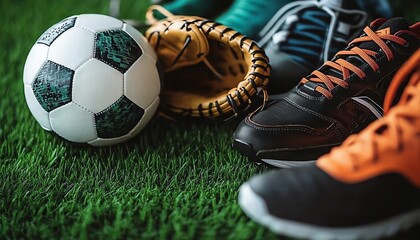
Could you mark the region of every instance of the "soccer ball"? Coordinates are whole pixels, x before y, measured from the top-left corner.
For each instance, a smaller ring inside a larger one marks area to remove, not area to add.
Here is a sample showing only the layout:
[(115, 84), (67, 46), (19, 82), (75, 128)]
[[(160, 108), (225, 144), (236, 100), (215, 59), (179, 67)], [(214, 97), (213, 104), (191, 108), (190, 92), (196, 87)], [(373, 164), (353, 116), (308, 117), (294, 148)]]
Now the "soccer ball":
[(31, 112), (42, 128), (51, 131), (72, 142), (85, 143), (95, 146), (102, 146), (115, 144), (125, 141), (139, 133), (153, 117), (159, 105), (160, 81), (156, 54), (141, 33), (129, 25), (117, 19), (108, 16), (95, 14), (85, 14), (67, 18), (56, 24), (43, 33), (32, 48), (27, 58), (24, 69), (24, 90), (27, 103)]

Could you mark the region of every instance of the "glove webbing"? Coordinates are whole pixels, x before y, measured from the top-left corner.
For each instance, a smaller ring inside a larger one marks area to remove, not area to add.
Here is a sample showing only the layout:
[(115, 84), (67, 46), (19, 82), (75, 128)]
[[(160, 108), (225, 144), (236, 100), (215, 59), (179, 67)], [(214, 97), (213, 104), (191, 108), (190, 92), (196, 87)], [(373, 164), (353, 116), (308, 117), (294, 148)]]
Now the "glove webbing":
[[(212, 117), (210, 118), (220, 117), (224, 119), (234, 117), (239, 113), (243, 111), (251, 105), (255, 95), (261, 91), (264, 93), (264, 103), (266, 102), (267, 98), (265, 87), (268, 80), (270, 67), (268, 63), (267, 58), (263, 50), (259, 48), (255, 42), (243, 35), (231, 29), (213, 21), (204, 19), (196, 19), (187, 17), (181, 20), (183, 21), (181, 28), (187, 31), (191, 31), (190, 25), (193, 24), (197, 25), (204, 33), (208, 39), (212, 39), (214, 30), (219, 36), (219, 41), (232, 46), (230, 42), (239, 43), (239, 47), (242, 49), (246, 46), (251, 57), (252, 66), (248, 66), (254, 70), (247, 74), (246, 79), (249, 83), (245, 87), (243, 86), (235, 89), (234, 93), (227, 93), (226, 98), (222, 101), (209, 102), (207, 107), (203, 107), (203, 104), (199, 104), (196, 109), (191, 109), (179, 108), (175, 106), (167, 105), (172, 111), (182, 115), (198, 116), (203, 117)], [(222, 78), (205, 58), (203, 61), (215, 75), (217, 79)], [(185, 44), (173, 63), (176, 63), (183, 52), (188, 46), (189, 40)], [(153, 32), (149, 37), (149, 41), (153, 34), (157, 34), (157, 46), (158, 48), (161, 36), (159, 32)], [(259, 84), (256, 83), (255, 79), (259, 79)], [(214, 109), (218, 114), (218, 116), (214, 114)], [(234, 55), (237, 60), (240, 56)], [(234, 114), (229, 114), (232, 110)]]

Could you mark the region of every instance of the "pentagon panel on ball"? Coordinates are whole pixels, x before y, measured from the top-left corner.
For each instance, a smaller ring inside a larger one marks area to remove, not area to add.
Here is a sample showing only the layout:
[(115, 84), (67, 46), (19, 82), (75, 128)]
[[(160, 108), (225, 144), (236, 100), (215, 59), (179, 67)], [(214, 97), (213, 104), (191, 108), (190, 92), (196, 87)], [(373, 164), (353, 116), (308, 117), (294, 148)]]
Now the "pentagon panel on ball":
[(138, 58), (142, 55), (142, 51), (138, 44), (127, 33), (122, 30), (108, 30), (110, 31), (101, 32), (97, 33), (95, 37), (95, 48), (94, 57), (118, 70), (122, 73), (125, 73)]
[(156, 68), (157, 57), (153, 50), (141, 33), (117, 19), (107, 16), (96, 14), (86, 14), (67, 18), (54, 25), (41, 35), (31, 50), (25, 63), (24, 74), (25, 95), (28, 107), (38, 122), (45, 130), (52, 131), (68, 141), (80, 143), (85, 143), (95, 146), (103, 146), (115, 144), (128, 140), (142, 130), (152, 118), (156, 111), (159, 104), (160, 82), (159, 72)]
[(42, 108), (48, 112), (67, 103), (71, 102), (72, 81), (73, 79), (74, 71), (58, 64), (50, 61), (46, 61), (39, 71), (34, 80), (32, 84), (32, 88), (34, 92), (35, 96)]
[(120, 137), (129, 133), (138, 123), (144, 114), (144, 110), (131, 101), (127, 97), (123, 96), (114, 103), (108, 108), (101, 112), (95, 115), (96, 124), (98, 131), (97, 130), (98, 137), (103, 138), (111, 138)]
[(48, 46), (50, 46), (52, 43), (57, 38), (63, 33), (74, 26), (76, 17), (70, 17), (68, 18), (63, 20), (49, 28), (48, 30), (43, 33), (37, 41), (37, 43), (44, 44)]

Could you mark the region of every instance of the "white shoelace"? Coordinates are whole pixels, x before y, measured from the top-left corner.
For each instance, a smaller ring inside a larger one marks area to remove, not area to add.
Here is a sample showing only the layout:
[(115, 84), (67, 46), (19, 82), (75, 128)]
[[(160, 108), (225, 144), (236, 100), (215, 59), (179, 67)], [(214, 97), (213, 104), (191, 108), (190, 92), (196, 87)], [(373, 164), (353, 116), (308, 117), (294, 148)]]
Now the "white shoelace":
[[(360, 28), (366, 24), (367, 18), (367, 14), (361, 10), (350, 10), (341, 8), (332, 4), (332, 2), (337, 0), (309, 0), (305, 1), (298, 1), (292, 2), (282, 7), (273, 17), (260, 32), (258, 36), (262, 37), (258, 45), (263, 46), (269, 42), (274, 37), (276, 42), (278, 43), (286, 40), (285, 33), (276, 34), (282, 32), (280, 28), (290, 26), (296, 21), (297, 13), (305, 9), (316, 7), (323, 10), (331, 16), (330, 26), (328, 30), (323, 54), (324, 58), (323, 60), (326, 61), (330, 59), (329, 52), (334, 35), (334, 31), (341, 26), (345, 26), (345, 28), (355, 29)], [(359, 14), (361, 17), (359, 23), (355, 25), (344, 24), (339, 22), (337, 17), (338, 13), (351, 14)], [(352, 35), (347, 39), (337, 39), (335, 40), (348, 42), (350, 40), (358, 36), (358, 32)]]

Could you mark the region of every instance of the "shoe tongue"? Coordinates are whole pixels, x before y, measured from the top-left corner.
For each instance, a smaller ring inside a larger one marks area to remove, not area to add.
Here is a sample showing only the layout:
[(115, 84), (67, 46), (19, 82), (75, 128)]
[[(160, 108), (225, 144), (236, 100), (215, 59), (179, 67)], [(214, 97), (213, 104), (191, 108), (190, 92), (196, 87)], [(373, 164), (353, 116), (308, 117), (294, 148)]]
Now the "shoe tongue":
[[(393, 35), (397, 32), (401, 30), (410, 30), (410, 27), (408, 23), (405, 18), (394, 18), (389, 20), (388, 20), (381, 25), (377, 27), (373, 26), (371, 27), (374, 32), (378, 35)], [(374, 51), (378, 51), (380, 48), (375, 42), (371, 41), (369, 42), (365, 42), (359, 45), (360, 48)]]
[[(378, 26), (371, 26), (371, 29), (377, 33), (375, 34), (382, 35), (392, 35), (399, 31), (404, 30), (410, 30), (410, 26), (405, 18), (395, 18), (388, 20)], [(318, 85), (326, 88), (324, 84), (320, 83), (315, 83), (309, 82), (300, 86), (299, 89), (304, 92), (311, 95), (316, 96), (321, 96), (320, 92), (313, 91), (314, 87)], [(376, 43), (371, 41), (361, 43), (358, 47), (362, 49), (366, 49), (377, 52), (380, 48)], [(358, 67), (365, 63), (365, 62), (356, 57), (351, 56), (342, 58)], [(342, 78), (341, 74), (334, 70), (328, 67), (326, 67), (322, 72), (325, 74), (335, 76), (339, 78)]]
[(409, 30), (410, 28), (409, 24), (405, 18), (401, 18), (401, 17), (399, 18), (393, 18), (385, 22), (376, 29), (374, 29), (372, 30), (382, 32), (379, 30), (383, 30), (387, 29), (388, 32), (389, 30), (388, 34), (394, 34), (399, 31), (402, 30)]

